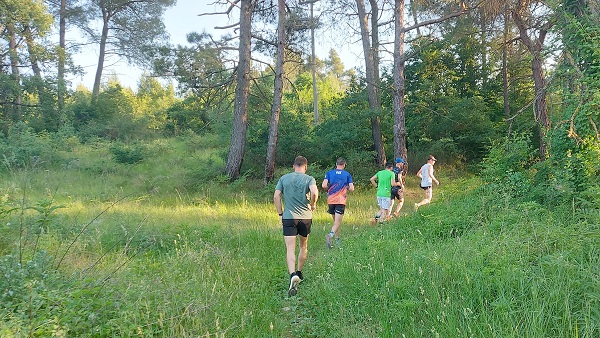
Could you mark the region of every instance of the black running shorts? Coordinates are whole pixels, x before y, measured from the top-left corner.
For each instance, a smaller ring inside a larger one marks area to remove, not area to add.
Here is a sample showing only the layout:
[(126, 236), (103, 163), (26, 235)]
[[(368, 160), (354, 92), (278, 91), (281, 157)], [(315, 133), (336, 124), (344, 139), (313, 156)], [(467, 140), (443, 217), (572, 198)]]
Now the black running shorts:
[(311, 219), (304, 219), (300, 220), (294, 219), (282, 219), (283, 227), (283, 236), (294, 236), (299, 235), (303, 237), (307, 237), (310, 234), (312, 221)]
[(345, 205), (343, 204), (329, 204), (328, 207), (328, 213), (333, 215), (334, 214), (339, 214), (343, 215), (345, 211)]

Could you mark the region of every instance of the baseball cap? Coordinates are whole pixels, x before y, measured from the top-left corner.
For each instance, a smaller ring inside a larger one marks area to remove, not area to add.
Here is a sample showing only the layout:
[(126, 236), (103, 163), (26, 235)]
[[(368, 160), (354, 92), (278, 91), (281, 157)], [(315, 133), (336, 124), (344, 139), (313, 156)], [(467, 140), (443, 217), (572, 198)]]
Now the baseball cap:
[(400, 158), (396, 158), (395, 162), (397, 163), (401, 163), (405, 164), (406, 163), (404, 159)]

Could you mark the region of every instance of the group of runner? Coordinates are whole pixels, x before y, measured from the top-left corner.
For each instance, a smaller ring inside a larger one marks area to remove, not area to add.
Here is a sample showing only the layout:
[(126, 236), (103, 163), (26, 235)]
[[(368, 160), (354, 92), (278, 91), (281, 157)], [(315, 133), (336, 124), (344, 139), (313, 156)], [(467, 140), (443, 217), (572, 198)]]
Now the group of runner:
[[(308, 162), (304, 156), (297, 156), (294, 161), (293, 167), (294, 171), (282, 176), (277, 183), (274, 194), (274, 203), (281, 221), (286, 249), (286, 261), (290, 279), (288, 294), (292, 296), (296, 295), (299, 283), (304, 279), (302, 269), (307, 258), (308, 246), (308, 238), (312, 223), (312, 213), (315, 209), (319, 194), (315, 178), (306, 174)], [(333, 224), (331, 230), (325, 237), (326, 247), (331, 248), (340, 244), (340, 228), (346, 205), (347, 192), (355, 190), (351, 174), (345, 170), (346, 162), (345, 158), (337, 158), (335, 169), (330, 170), (326, 173), (321, 185), (322, 189), (327, 189), (327, 195), (328, 213), (332, 215)], [(398, 216), (404, 202), (404, 181), (406, 173), (406, 161), (400, 157), (394, 162), (388, 162), (383, 170), (378, 171), (370, 180), (377, 189), (377, 202), (380, 209), (372, 220), (372, 224), (385, 221), (390, 219), (394, 201), (399, 200), (394, 215)], [(439, 185), (439, 181), (435, 178), (433, 166), (437, 160), (430, 154), (426, 162), (419, 170), (417, 176), (421, 178), (421, 187), (425, 193), (425, 198), (420, 202), (414, 205), (415, 209), (430, 202), (432, 197), (432, 186), (434, 182)], [(296, 263), (296, 238), (300, 239), (298, 258)]]

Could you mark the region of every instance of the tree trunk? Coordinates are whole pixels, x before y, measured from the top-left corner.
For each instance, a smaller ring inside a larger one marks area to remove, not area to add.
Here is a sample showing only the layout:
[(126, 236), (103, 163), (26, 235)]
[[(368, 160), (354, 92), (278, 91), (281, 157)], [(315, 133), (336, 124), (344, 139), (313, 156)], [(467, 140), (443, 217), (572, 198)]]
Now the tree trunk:
[(58, 67), (58, 108), (60, 113), (62, 113), (64, 106), (64, 100), (66, 89), (65, 77), (66, 45), (66, 0), (60, 0), (59, 23), (59, 44)]
[(243, 159), (245, 148), (247, 126), (248, 104), (248, 100), (250, 85), (251, 42), (252, 16), (256, 0), (241, 0), (240, 21), (240, 28), (239, 59), (237, 69), (236, 89), (234, 100), (233, 125), (231, 140), (225, 171), (230, 180), (233, 181), (239, 178), (241, 166)]
[(103, 24), (99, 49), (98, 63), (92, 92), (92, 100), (95, 102), (98, 98), (100, 90), (103, 68), (106, 52), (106, 45), (108, 37), (110, 16), (103, 8)]
[(392, 92), (393, 98), (394, 122), (393, 130), (394, 134), (394, 153), (395, 157), (400, 157), (407, 160), (406, 136), (405, 111), (405, 75), (404, 70), (405, 66), (404, 43), (405, 34), (404, 27), (404, 0), (395, 0), (395, 35), (394, 50), (393, 77), (394, 83)]
[(55, 109), (52, 97), (45, 88), (42, 76), (37, 53), (35, 49), (35, 43), (30, 26), (26, 25), (24, 29), (24, 35), (32, 71), (34, 75), (35, 87), (37, 91), (39, 102), (43, 116), (44, 128), (49, 131), (57, 131), (58, 122), (55, 113)]
[(20, 80), (19, 65), (17, 49), (17, 41), (13, 23), (7, 23), (6, 26), (9, 38), (9, 53), (11, 69), (11, 76), (13, 80), (19, 87), (15, 90), (13, 102), (14, 104), (10, 112), (12, 122), (17, 122), (21, 120), (21, 91)]
[(278, 30), (277, 53), (274, 82), (274, 95), (270, 121), (266, 160), (264, 181), (265, 185), (272, 181), (274, 177), (276, 154), (276, 150), (278, 135), (278, 129), (283, 93), (283, 76), (285, 59), (286, 37), (285, 27), (286, 21), (285, 0), (278, 0)]
[[(379, 10), (377, 0), (369, 0), (371, 8), (371, 47), (373, 59), (373, 63), (374, 83), (375, 87), (378, 91), (379, 96), (379, 90), (381, 87), (380, 71), (379, 38)], [(380, 98), (377, 99), (380, 101)]]
[(544, 76), (542, 53), (542, 49), (546, 35), (550, 27), (546, 25), (539, 28), (539, 35), (532, 39), (528, 34), (529, 27), (525, 24), (525, 17), (529, 17), (528, 8), (529, 2), (526, 0), (520, 0), (515, 8), (512, 12), (513, 19), (518, 27), (521, 40), (533, 57), (531, 65), (534, 82), (534, 113), (538, 129), (538, 134), (540, 138), (539, 152), (541, 161), (545, 160), (547, 156), (547, 144), (546, 135), (550, 128), (550, 123), (546, 98), (546, 80)]
[(503, 14), (504, 24), (503, 38), (502, 59), (502, 69), (503, 91), (503, 104), (504, 108), (505, 120), (507, 124), (507, 135), (511, 135), (512, 126), (512, 122), (508, 119), (510, 119), (510, 110), (509, 91), (510, 87), (509, 84), (508, 61), (508, 51), (509, 47), (508, 43), (509, 37), (509, 12), (507, 7), (505, 4), (504, 16)]
[(37, 56), (35, 50), (35, 48), (32, 34), (30, 26), (25, 26), (24, 33), (25, 41), (29, 55), (30, 60), (32, 69), (34, 76), (40, 80), (42, 78)]
[(365, 72), (367, 83), (367, 90), (369, 105), (373, 115), (370, 119), (374, 146), (377, 153), (377, 165), (383, 166), (386, 160), (381, 131), (380, 116), (381, 107), (377, 85), (379, 82), (376, 76), (379, 72), (375, 70), (375, 57), (374, 52), (371, 48), (368, 21), (368, 17), (366, 12), (364, 0), (357, 0), (358, 13), (361, 31), (361, 38), (363, 46), (363, 51), (365, 59)]
[(532, 62), (532, 69), (534, 81), (534, 94), (535, 92), (534, 107), (535, 115), (538, 127), (538, 132), (540, 140), (539, 153), (540, 151), (540, 158), (542, 161), (546, 159), (547, 153), (546, 135), (550, 128), (550, 123), (548, 115), (548, 110), (546, 98), (546, 80), (543, 71), (543, 61), (541, 55), (541, 50), (535, 53)]

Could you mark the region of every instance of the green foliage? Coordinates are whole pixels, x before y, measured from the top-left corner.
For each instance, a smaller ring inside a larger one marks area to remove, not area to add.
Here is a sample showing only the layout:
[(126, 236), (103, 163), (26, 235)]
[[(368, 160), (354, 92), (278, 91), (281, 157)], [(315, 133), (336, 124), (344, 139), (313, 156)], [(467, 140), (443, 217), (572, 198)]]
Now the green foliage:
[(143, 160), (146, 156), (145, 154), (146, 150), (144, 145), (139, 143), (127, 144), (120, 142), (115, 142), (110, 146), (110, 150), (113, 155), (113, 157), (117, 163), (128, 164), (132, 164), (137, 163)]
[(501, 195), (522, 196), (526, 195), (532, 183), (531, 178), (527, 171), (534, 162), (534, 152), (527, 134), (515, 135), (510, 139), (505, 140), (501, 142), (497, 141), (494, 145), (490, 147), (488, 155), (483, 159), (481, 175), (486, 185), (490, 192), (495, 191)]
[(157, 80), (144, 74), (140, 80), (136, 97), (136, 103), (135, 114), (137, 119), (147, 119), (145, 123), (149, 129), (157, 131), (162, 131), (165, 126), (167, 116), (167, 112), (177, 101), (175, 97), (174, 89), (172, 85), (164, 86)]
[(37, 166), (45, 162), (51, 162), (52, 158), (53, 150), (47, 138), (43, 135), (36, 135), (31, 128), (24, 123), (20, 122), (11, 127), (6, 138), (0, 137), (0, 151), (3, 155), (2, 161), (4, 169), (21, 168), (29, 168)]
[[(600, 122), (600, 66), (599, 62), (600, 48), (600, 33), (597, 14), (595, 14), (591, 4), (573, 1), (564, 1), (564, 6), (558, 11), (560, 23), (558, 27), (565, 45), (565, 60), (557, 69), (557, 92), (561, 95), (560, 99), (563, 103), (560, 110), (554, 119), (555, 127), (549, 135), (553, 159), (556, 164), (565, 174), (558, 177), (560, 186), (567, 187), (579, 192), (588, 192), (597, 189), (600, 172), (600, 141), (597, 127)], [(594, 204), (597, 199), (586, 194), (585, 198), (576, 198), (576, 202), (586, 205)]]
[[(445, 159), (448, 163), (477, 162), (485, 153), (490, 141), (498, 138), (500, 134), (497, 122), (502, 116), (502, 107), (497, 104), (499, 94), (485, 90), (495, 86), (502, 87), (496, 78), (494, 82), (489, 80), (486, 88), (476, 85), (483, 70), (474, 70), (476, 54), (473, 49), (478, 47), (470, 45), (475, 41), (466, 39), (436, 41), (424, 46), (414, 46), (419, 52), (415, 60), (406, 66), (406, 106), (407, 148), (418, 155), (432, 153)], [(456, 49), (455, 54), (445, 48)], [(391, 79), (387, 79), (387, 83), (393, 83)], [(430, 149), (428, 145), (435, 146)]]
[[(327, 249), (321, 239), (331, 228), (331, 216), (326, 213), (326, 200), (320, 200), (315, 213), (304, 280), (297, 297), (287, 297), (288, 276), (283, 258), (285, 251), (272, 201), (273, 184), (265, 188), (260, 181), (247, 176), (233, 184), (212, 174), (210, 161), (220, 161), (222, 148), (214, 145), (220, 136), (188, 134), (175, 139), (153, 141), (146, 146), (157, 154), (129, 167), (114, 166), (109, 170), (92, 170), (106, 157), (107, 143), (77, 145), (75, 149), (80, 165), (27, 173), (29, 195), (22, 199), (13, 175), (3, 175), (1, 191), (9, 191), (2, 201), (8, 211), (24, 201), (24, 216), (9, 211), (1, 215), (0, 238), (0, 275), (10, 277), (0, 279), (0, 334), (4, 336), (150, 336), (161, 337), (218, 335), (249, 336), (326, 336), (330, 337), (447, 336), (565, 336), (596, 337), (600, 329), (596, 278), (600, 264), (598, 204), (588, 203), (583, 210), (567, 201), (549, 207), (526, 196), (511, 197), (512, 193), (489, 189), (489, 176), (482, 190), (478, 177), (441, 178), (443, 184), (435, 189), (433, 202), (415, 212), (405, 206), (405, 216), (375, 228), (366, 224), (374, 209), (374, 192), (358, 181), (344, 217), (341, 248)], [(510, 165), (525, 172), (530, 183), (546, 170), (528, 161), (533, 150), (525, 134), (506, 147), (493, 148), (483, 170), (487, 175), (504, 172)], [(422, 192), (415, 177), (407, 177), (406, 206), (420, 199)], [(18, 248), (21, 218), (24, 222), (23, 264), (19, 265)], [(357, 170), (353, 163), (363, 163), (362, 152), (347, 153), (351, 171)], [(325, 170), (309, 165), (310, 173), (319, 177)], [(183, 180), (197, 174), (193, 187)], [(45, 224), (43, 233), (31, 231), (40, 224)], [(598, 193), (590, 188), (585, 197)], [(50, 200), (48, 191), (57, 192)]]

